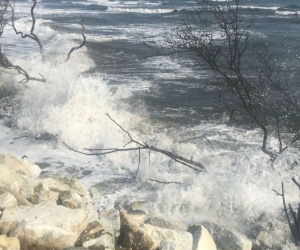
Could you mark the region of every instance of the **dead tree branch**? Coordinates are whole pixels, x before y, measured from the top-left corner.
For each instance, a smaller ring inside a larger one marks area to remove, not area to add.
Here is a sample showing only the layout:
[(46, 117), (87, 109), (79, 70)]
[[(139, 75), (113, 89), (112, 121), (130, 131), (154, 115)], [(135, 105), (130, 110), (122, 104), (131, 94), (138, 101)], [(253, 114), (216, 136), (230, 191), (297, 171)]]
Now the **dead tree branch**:
[[(241, 14), (240, 5), (241, 0), (222, 1), (198, 0), (193, 13), (178, 25), (171, 29), (172, 34), (162, 39), (153, 40), (150, 36), (148, 40), (143, 34), (142, 42), (157, 55), (164, 55), (188, 53), (201, 68), (213, 71), (224, 79), (220, 83), (227, 94), (231, 104), (242, 110), (242, 114), (248, 116), (251, 120), (262, 132), (262, 139), (261, 150), (270, 157), (273, 164), (279, 154), (283, 153), (290, 147), (300, 140), (300, 128), (295, 126), (299, 121), (300, 106), (299, 101), (299, 92), (295, 90), (289, 82), (281, 73), (281, 66), (276, 62), (274, 54), (266, 45), (255, 50), (251, 49), (250, 42), (251, 37), (249, 30), (252, 24), (252, 20)], [(278, 150), (269, 150), (269, 138), (272, 134), (278, 139)], [(290, 140), (290, 134), (297, 135)], [(215, 32), (221, 35), (215, 37)]]
[(285, 199), (284, 186), (283, 182), (281, 183), (282, 185), (282, 192), (280, 193), (275, 190), (273, 190), (277, 196), (281, 196), (282, 197), (283, 207), (284, 205), (284, 210), (288, 223), (288, 224), (290, 228), (290, 230), (295, 240), (297, 240), (299, 237), (298, 238), (294, 231), (292, 224), (289, 217), (287, 208)]
[(183, 184), (180, 182), (171, 181), (169, 182), (161, 181), (152, 179), (147, 179), (150, 181), (162, 184)]
[[(14, 70), (19, 74), (24, 76), (24, 79), (19, 82), (24, 83), (25, 83), (31, 80), (33, 81), (46, 82), (46, 80), (40, 73), (41, 78), (31, 77), (22, 67), (15, 65), (14, 65), (10, 62), (6, 56), (6, 55), (3, 54), (1, 50), (1, 45), (0, 47), (0, 67), (10, 70)], [(14, 74), (12, 73), (6, 72), (9, 74)]]
[(36, 6), (37, 2), (37, 0), (32, 0), (33, 2), (33, 4), (31, 8), (31, 13), (32, 23), (30, 31), (30, 35), (27, 34), (16, 29), (14, 19), (15, 19), (14, 14), (14, 8), (10, 2), (8, 2), (12, 12), (11, 19), (12, 27), (17, 35), (21, 35), (22, 38), (29, 38), (35, 41), (39, 46), (42, 57), (44, 57), (44, 48), (42, 43), (36, 34), (34, 30), (35, 30), (35, 25), (36, 21), (34, 13), (34, 10)]
[[(94, 149), (88, 148), (90, 149), (84, 148), (83, 150), (89, 151), (89, 153), (83, 152), (72, 148), (64, 142), (62, 143), (70, 150), (80, 154), (87, 155), (105, 155), (118, 152), (133, 151), (139, 151), (139, 163), (140, 161), (140, 151), (143, 150), (148, 150), (159, 153), (166, 156), (170, 158), (176, 162), (198, 172), (203, 172), (206, 170), (205, 166), (200, 163), (171, 152), (166, 150), (155, 147), (147, 144), (148, 143), (143, 143), (136, 140), (131, 136), (131, 134), (120, 125), (112, 118), (111, 118), (109, 114), (106, 114), (109, 119), (116, 125), (125, 133), (126, 133), (129, 139), (129, 142), (124, 145), (123, 148), (108, 148)], [(138, 147), (124, 148), (127, 146), (132, 143), (133, 143), (139, 146)], [(139, 164), (138, 168), (139, 170), (140, 162)]]
[(86, 42), (85, 29), (84, 24), (83, 26), (84, 18), (81, 19), (82, 34), (83, 40), (81, 44), (79, 46), (71, 48), (71, 49), (68, 54), (66, 60), (65, 58), (65, 62), (69, 61), (71, 55), (74, 51), (79, 49), (84, 46)]

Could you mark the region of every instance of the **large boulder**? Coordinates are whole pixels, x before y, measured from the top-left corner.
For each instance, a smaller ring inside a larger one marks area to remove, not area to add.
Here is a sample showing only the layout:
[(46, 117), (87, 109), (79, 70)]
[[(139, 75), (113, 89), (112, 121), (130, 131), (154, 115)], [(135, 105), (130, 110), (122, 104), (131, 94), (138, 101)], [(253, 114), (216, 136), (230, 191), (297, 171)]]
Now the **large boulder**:
[(143, 231), (135, 221), (130, 218), (124, 210), (120, 210), (120, 223), (121, 221), (120, 235), (118, 239), (118, 245), (121, 246), (126, 249), (137, 250), (155, 250), (159, 247), (157, 243), (147, 235), (147, 233)]
[(16, 172), (26, 176), (34, 178), (39, 176), (41, 171), (39, 167), (36, 165), (31, 163), (25, 159), (18, 158), (14, 156), (5, 154), (0, 154), (0, 164), (6, 165), (9, 168), (16, 171)]
[(38, 250), (62, 249), (74, 246), (74, 244), (81, 233), (87, 226), (89, 224), (91, 216), (87, 211), (80, 209), (71, 209), (61, 206), (57, 206), (55, 201), (45, 202), (31, 206), (21, 206), (4, 210), (0, 223), (0, 232), (4, 234), (9, 234), (10, 236), (17, 237), (20, 241), (22, 246), (22, 250), (29, 250), (33, 249)]
[(10, 193), (17, 198), (19, 205), (28, 205), (31, 203), (27, 200), (33, 192), (34, 187), (27, 185), (29, 184), (25, 182), (27, 181), (21, 177), (24, 177), (16, 171), (17, 170), (12, 169), (6, 165), (0, 163), (0, 189), (6, 191)]
[(20, 243), (18, 239), (14, 237), (8, 237), (5, 235), (0, 235), (0, 249), (3, 250), (20, 250)]
[(98, 220), (98, 215), (91, 203), (91, 199), (88, 191), (77, 179), (72, 176), (48, 172), (40, 176), (42, 184), (53, 193), (57, 193), (58, 197), (57, 204), (73, 209), (78, 208), (88, 211), (91, 214), (93, 214), (93, 220)]
[(212, 237), (205, 227), (201, 225), (197, 226), (193, 226), (188, 228), (188, 232), (190, 232), (193, 236), (193, 250), (203, 250), (201, 249), (210, 250), (217, 250), (216, 245)]
[(18, 205), (18, 202), (16, 198), (10, 193), (3, 190), (0, 190), (0, 210), (4, 210), (8, 208), (14, 207)]
[(206, 222), (202, 223), (208, 231), (212, 236), (216, 244), (218, 250), (251, 250), (252, 246), (252, 241), (251, 241), (245, 236), (233, 231), (231, 231), (218, 225), (214, 223), (209, 222)]
[(161, 245), (161, 241), (166, 241), (176, 243), (176, 247), (175, 250), (192, 250), (193, 244), (193, 239), (192, 235), (188, 232), (184, 231), (178, 231), (162, 228), (157, 227), (147, 224), (143, 224), (142, 226), (141, 224), (141, 228), (157, 245)]

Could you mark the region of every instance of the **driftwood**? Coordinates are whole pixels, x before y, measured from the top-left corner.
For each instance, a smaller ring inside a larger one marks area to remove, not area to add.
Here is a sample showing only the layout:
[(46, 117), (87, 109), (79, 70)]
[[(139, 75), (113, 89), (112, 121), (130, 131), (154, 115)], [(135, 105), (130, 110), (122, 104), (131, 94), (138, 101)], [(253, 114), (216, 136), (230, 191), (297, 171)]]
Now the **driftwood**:
[[(123, 148), (102, 148), (100, 149), (84, 148), (83, 151), (76, 150), (71, 147), (64, 142), (63, 143), (67, 148), (75, 152), (80, 154), (93, 156), (94, 155), (105, 155), (114, 153), (118, 152), (133, 151), (139, 151), (139, 161), (137, 170), (135, 174), (132, 174), (133, 178), (136, 179), (139, 170), (140, 164), (140, 156), (141, 150), (149, 150), (149, 164), (150, 162), (150, 152), (154, 152), (162, 154), (168, 157), (172, 160), (185, 166), (197, 172), (205, 172), (206, 170), (205, 166), (200, 163), (174, 153), (154, 146), (149, 145), (144, 142), (140, 142), (134, 139), (129, 132), (120, 125), (112, 118), (111, 118), (109, 114), (106, 114), (108, 118), (124, 132), (129, 137), (129, 142), (124, 145)], [(178, 182), (168, 182), (158, 181), (151, 179), (153, 181), (160, 183), (168, 184), (172, 183), (181, 184)], [(126, 147), (130, 144), (134, 144), (137, 146), (130, 147)], [(89, 152), (83, 152), (87, 150)]]

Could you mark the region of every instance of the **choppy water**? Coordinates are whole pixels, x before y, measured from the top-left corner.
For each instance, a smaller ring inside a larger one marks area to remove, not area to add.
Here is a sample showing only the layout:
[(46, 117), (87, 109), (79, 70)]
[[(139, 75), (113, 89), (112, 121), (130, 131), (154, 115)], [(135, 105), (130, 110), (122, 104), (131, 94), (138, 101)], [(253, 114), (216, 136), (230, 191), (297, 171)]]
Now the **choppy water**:
[[(138, 139), (203, 163), (207, 168), (207, 174), (198, 174), (159, 155), (152, 153), (150, 165), (147, 151), (142, 154), (140, 176), (142, 186), (149, 188), (149, 178), (164, 181), (175, 181), (183, 184), (164, 185), (151, 183), (151, 194), (155, 213), (190, 222), (210, 220), (222, 223), (246, 233), (254, 222), (264, 213), (267, 220), (284, 223), (281, 199), (275, 196), (272, 189), (280, 190), (281, 180), (286, 183), (287, 198), (291, 203), (299, 200), (298, 194), (290, 179), (297, 176), (299, 166), (290, 165), (299, 159), (297, 148), (293, 148), (278, 158), (272, 169), (267, 156), (260, 151), (261, 135), (259, 130), (239, 125), (232, 126), (222, 123), (228, 119), (225, 108), (220, 105), (217, 96), (219, 84), (216, 76), (195, 66), (192, 58), (179, 56), (147, 57), (152, 52), (140, 43), (142, 31), (148, 37), (159, 37), (170, 33), (170, 27), (190, 15), (192, 1), (52, 1), (39, 1), (37, 8), (37, 33), (45, 44), (46, 60), (42, 63), (36, 43), (18, 38), (9, 30), (2, 39), (2, 48), (16, 64), (22, 65), (33, 75), (40, 73), (47, 79), (48, 83), (30, 82), (25, 86), (15, 83), (15, 79), (7, 75), (2, 76), (2, 82), (12, 87), (17, 94), (13, 107), (13, 118), (18, 128), (11, 133), (28, 134), (38, 137), (45, 134), (56, 136), (56, 141), (39, 141), (40, 152), (34, 159), (42, 158), (45, 147), (54, 149), (51, 156), (76, 158), (88, 165), (88, 158), (73, 154), (64, 147), (62, 141), (79, 150), (85, 147), (122, 147), (129, 139), (104, 114), (108, 113)], [(273, 48), (285, 74), (293, 73), (296, 80), (299, 76), (300, 40), (300, 6), (297, 1), (241, 1), (241, 13), (253, 23), (250, 30), (252, 46), (258, 49), (266, 43)], [(94, 185), (97, 181), (97, 166), (96, 162), (104, 163), (106, 176), (120, 174), (127, 176), (135, 171), (138, 163), (138, 154), (126, 152), (92, 159), (95, 178), (80, 177), (87, 186)], [(17, 28), (29, 30), (30, 24), (29, 10), (32, 2), (16, 1)], [(62, 64), (69, 49), (81, 42), (80, 19), (84, 15), (87, 39), (86, 48), (73, 53), (69, 62)], [(124, 183), (124, 191), (112, 190), (104, 203), (112, 205), (117, 197), (135, 195), (138, 189), (130, 189)], [(24, 142), (6, 143), (0, 143), (3, 151), (9, 146), (9, 152), (19, 151)], [(270, 146), (275, 148), (278, 144), (275, 139), (270, 138)], [(36, 141), (28, 140), (25, 145), (36, 145)]]

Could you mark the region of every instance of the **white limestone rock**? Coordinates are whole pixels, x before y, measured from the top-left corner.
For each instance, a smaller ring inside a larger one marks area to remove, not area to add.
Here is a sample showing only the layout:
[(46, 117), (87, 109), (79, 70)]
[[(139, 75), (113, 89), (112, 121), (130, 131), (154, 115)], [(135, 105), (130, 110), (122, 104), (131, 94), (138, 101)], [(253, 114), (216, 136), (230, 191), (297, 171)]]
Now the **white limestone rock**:
[(52, 191), (58, 192), (59, 193), (72, 190), (78, 194), (82, 197), (89, 197), (89, 193), (88, 192), (78, 180), (72, 176), (68, 175), (64, 175), (50, 172), (45, 175), (41, 176), (42, 183), (46, 186)]
[(20, 243), (18, 239), (14, 237), (8, 237), (5, 235), (0, 235), (0, 249), (7, 250), (20, 250)]
[(14, 156), (6, 154), (0, 154), (0, 164), (6, 165), (9, 168), (16, 171), (16, 172), (26, 176), (34, 178), (39, 176), (41, 171), (41, 169), (36, 165), (31, 163), (25, 159), (18, 158)]
[(4, 210), (0, 223), (0, 231), (5, 234), (9, 232), (11, 236), (17, 237), (20, 241), (22, 246), (22, 250), (30, 250), (34, 245), (37, 250), (51, 249), (55, 248), (62, 249), (73, 246), (81, 232), (86, 228), (90, 221), (91, 216), (87, 211), (80, 209), (71, 209), (61, 206), (57, 206), (54, 201), (50, 201), (31, 206), (21, 206)]
[(159, 248), (159, 250), (176, 250), (176, 243), (168, 241), (162, 240), (164, 241), (161, 241)]
[(201, 225), (197, 226), (193, 226), (188, 228), (188, 232), (190, 232), (193, 236), (193, 250), (203, 250), (201, 249), (210, 250), (217, 250), (216, 245), (212, 237), (205, 227)]
[(11, 193), (4, 191), (0, 191), (0, 209), (3, 210), (7, 209), (8, 208), (14, 207), (18, 205), (18, 201), (17, 200)]
[(10, 168), (6, 165), (0, 163), (0, 189), (8, 192), (15, 196), (17, 198), (19, 205), (28, 205), (31, 203), (26, 199), (33, 193), (34, 189), (33, 187), (28, 185), (28, 184), (16, 170)]
[(83, 247), (91, 249), (98, 249), (113, 250), (115, 249), (114, 238), (111, 234), (105, 233), (98, 238), (92, 239), (83, 243)]
[(188, 232), (184, 231), (178, 231), (167, 229), (157, 227), (147, 224), (143, 224), (142, 223), (141, 228), (157, 245), (160, 245), (161, 241), (167, 241), (176, 243), (176, 247), (175, 250), (192, 250), (193, 244), (193, 239), (192, 235)]

